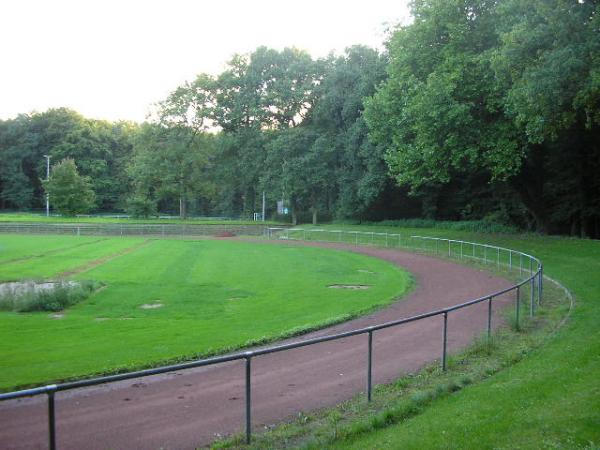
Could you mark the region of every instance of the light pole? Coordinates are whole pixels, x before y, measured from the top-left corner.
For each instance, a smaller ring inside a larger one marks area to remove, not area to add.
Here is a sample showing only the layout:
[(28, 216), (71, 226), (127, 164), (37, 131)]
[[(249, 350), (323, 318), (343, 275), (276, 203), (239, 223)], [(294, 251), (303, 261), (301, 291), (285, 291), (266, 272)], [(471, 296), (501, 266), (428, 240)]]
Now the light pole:
[[(46, 169), (47, 167), (46, 176), (46, 181), (49, 181), (50, 167), (50, 155), (43, 155), (46, 159)], [(49, 195), (50, 194), (46, 193), (46, 215), (48, 218), (49, 214)]]

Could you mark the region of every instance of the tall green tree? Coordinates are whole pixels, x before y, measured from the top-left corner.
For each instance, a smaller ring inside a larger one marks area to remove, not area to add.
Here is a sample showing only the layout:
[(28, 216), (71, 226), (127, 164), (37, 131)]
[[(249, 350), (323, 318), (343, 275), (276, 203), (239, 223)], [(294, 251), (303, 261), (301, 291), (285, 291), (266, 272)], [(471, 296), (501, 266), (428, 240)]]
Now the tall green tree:
[(332, 197), (332, 211), (336, 216), (358, 218), (365, 217), (375, 201), (383, 192), (389, 179), (383, 153), (384, 146), (373, 145), (367, 138), (368, 129), (363, 117), (363, 100), (373, 94), (376, 88), (386, 77), (386, 59), (375, 50), (364, 46), (355, 46), (346, 49), (344, 55), (329, 59), (323, 78), (316, 91), (316, 102), (311, 120), (310, 126), (316, 129), (321, 138), (320, 142), (327, 142), (335, 156), (329, 158), (332, 165), (330, 175), (336, 182), (335, 193)]
[[(597, 93), (595, 86), (598, 59), (597, 6), (595, 2), (558, 0), (535, 0), (530, 2), (478, 0), (423, 0), (413, 2), (414, 24), (398, 28), (389, 42), (390, 64), (388, 68), (389, 78), (367, 104), (365, 113), (373, 143), (387, 147), (386, 157), (391, 173), (399, 184), (409, 186), (414, 193), (441, 192), (445, 187), (478, 173), (477, 179), (509, 186), (541, 230), (555, 231), (565, 224), (553, 211), (561, 200), (577, 205), (569, 214), (587, 217), (597, 231), (598, 211), (577, 192), (593, 192), (592, 198), (597, 198), (597, 187), (582, 161), (592, 161), (591, 168), (596, 167)], [(583, 186), (560, 189), (562, 174), (555, 169), (566, 163), (571, 177), (582, 181)], [(492, 191), (490, 212), (513, 203), (499, 204)], [(463, 204), (470, 202), (469, 190), (462, 189)]]
[(51, 175), (48, 180), (43, 182), (44, 188), (50, 199), (51, 206), (57, 211), (63, 215), (72, 216), (89, 212), (94, 207), (95, 201), (95, 196), (90, 179), (79, 174), (74, 159), (67, 158), (52, 167)]
[(206, 134), (197, 134), (185, 128), (167, 128), (161, 125), (145, 124), (140, 131), (134, 146), (134, 157), (129, 170), (134, 186), (132, 197), (136, 202), (140, 199), (159, 201), (177, 202), (180, 215), (183, 219), (188, 216), (188, 206), (191, 201), (210, 201), (214, 190), (213, 181), (210, 175), (210, 162), (213, 149), (213, 138)]

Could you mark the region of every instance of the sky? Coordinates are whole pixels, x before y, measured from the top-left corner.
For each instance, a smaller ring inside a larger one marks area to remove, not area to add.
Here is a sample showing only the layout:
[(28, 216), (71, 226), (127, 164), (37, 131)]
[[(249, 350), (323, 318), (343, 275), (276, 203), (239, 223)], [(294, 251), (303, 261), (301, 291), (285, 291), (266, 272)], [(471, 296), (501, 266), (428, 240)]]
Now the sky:
[(236, 53), (248, 53), (262, 45), (280, 50), (292, 46), (306, 50), (314, 57), (326, 56), (330, 51), (341, 53), (347, 46), (363, 44), (382, 49), (388, 27), (409, 21), (408, 0), (304, 0), (300, 2), (267, 0), (165, 0), (161, 1), (113, 0), (4, 0), (0, 8), (0, 40), (2, 47), (0, 74), (0, 119), (12, 118), (18, 114), (64, 106), (72, 108), (86, 116), (99, 119), (143, 121), (153, 103), (160, 101), (179, 85), (203, 72), (215, 75), (224, 70), (226, 62)]

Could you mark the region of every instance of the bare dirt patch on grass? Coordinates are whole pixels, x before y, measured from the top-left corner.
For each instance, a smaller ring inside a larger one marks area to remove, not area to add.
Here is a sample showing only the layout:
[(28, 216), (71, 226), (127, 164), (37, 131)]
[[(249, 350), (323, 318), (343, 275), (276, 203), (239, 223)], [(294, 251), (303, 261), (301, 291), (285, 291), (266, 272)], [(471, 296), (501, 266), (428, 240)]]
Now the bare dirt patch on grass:
[(107, 262), (115, 259), (121, 256), (132, 253), (145, 246), (149, 244), (151, 240), (145, 240), (143, 242), (127, 248), (120, 251), (95, 260), (89, 261), (82, 265), (71, 270), (62, 273), (57, 276), (60, 277), (66, 277), (82, 273), (92, 269), (101, 265)]
[(337, 289), (362, 290), (365, 290), (370, 288), (372, 286), (366, 285), (360, 285), (340, 284), (335, 284), (327, 286), (330, 288)]
[(143, 309), (156, 309), (160, 308), (164, 306), (162, 303), (158, 302), (157, 303), (145, 304), (141, 305), (140, 308)]

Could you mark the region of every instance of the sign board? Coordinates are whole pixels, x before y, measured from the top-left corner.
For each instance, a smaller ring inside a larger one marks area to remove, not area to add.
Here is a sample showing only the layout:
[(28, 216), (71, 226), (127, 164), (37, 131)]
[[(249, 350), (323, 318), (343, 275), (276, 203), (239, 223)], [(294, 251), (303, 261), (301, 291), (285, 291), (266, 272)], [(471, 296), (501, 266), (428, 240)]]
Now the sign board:
[(280, 200), (278, 201), (277, 202), (277, 213), (280, 215), (287, 215), (289, 212), (288, 208), (285, 204), (284, 200)]

